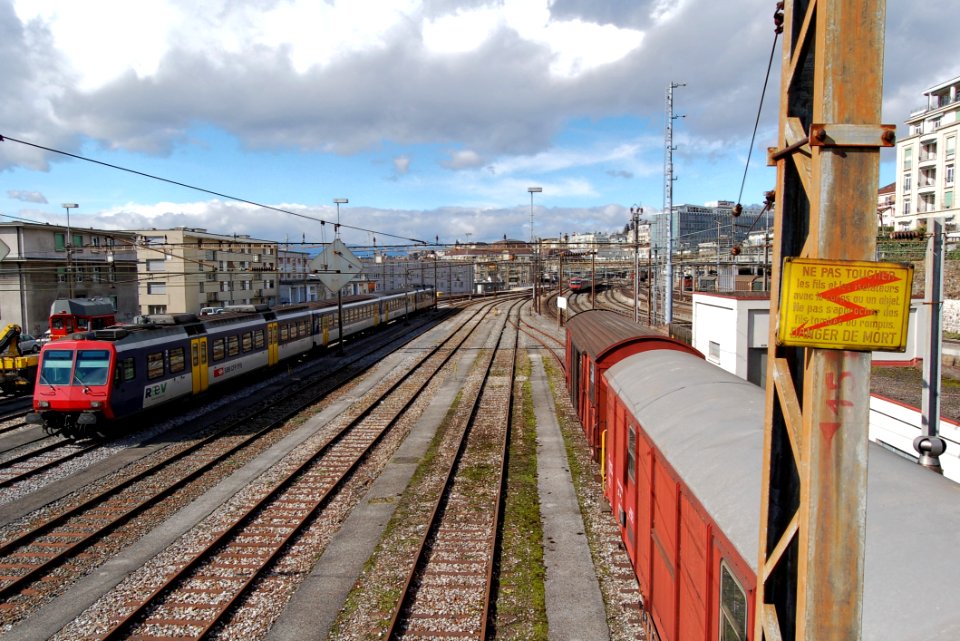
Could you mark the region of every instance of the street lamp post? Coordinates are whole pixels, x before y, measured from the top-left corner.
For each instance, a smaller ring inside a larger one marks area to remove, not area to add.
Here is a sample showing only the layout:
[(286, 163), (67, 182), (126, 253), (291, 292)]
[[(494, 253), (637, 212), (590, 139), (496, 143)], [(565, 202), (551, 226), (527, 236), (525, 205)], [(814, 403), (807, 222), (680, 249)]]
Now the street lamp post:
[(62, 207), (66, 210), (66, 220), (67, 218), (65, 249), (66, 253), (68, 289), (69, 297), (73, 299), (73, 285), (72, 262), (72, 234), (70, 220), (70, 210), (78, 207), (78, 203), (62, 203)]
[(634, 317), (635, 323), (639, 324), (640, 320), (639, 315), (639, 217), (643, 212), (643, 208), (638, 206), (633, 206), (630, 211), (633, 216), (634, 242), (634, 290), (635, 294), (634, 303)]
[[(344, 338), (343, 321), (342, 286), (337, 290), (338, 312), (338, 318), (339, 336), (337, 353), (342, 355)], [(340, 205), (349, 203), (348, 198), (334, 198), (333, 201), (336, 205), (337, 211), (337, 222), (335, 232), (335, 238), (339, 240), (340, 236)]]
[(532, 278), (532, 292), (535, 311), (539, 312), (538, 289), (538, 284), (537, 284), (539, 268), (539, 253), (535, 250), (534, 239), (533, 194), (543, 192), (542, 187), (536, 186), (527, 187), (530, 195), (530, 244), (531, 250), (534, 254), (532, 264), (533, 269)]

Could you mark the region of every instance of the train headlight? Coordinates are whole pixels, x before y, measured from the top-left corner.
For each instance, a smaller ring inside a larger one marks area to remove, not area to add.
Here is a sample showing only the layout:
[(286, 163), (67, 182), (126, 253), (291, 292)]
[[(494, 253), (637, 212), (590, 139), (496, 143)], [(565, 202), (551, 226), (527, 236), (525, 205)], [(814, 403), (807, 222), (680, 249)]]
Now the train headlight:
[(45, 409), (50, 407), (50, 405), (48, 401), (44, 401), (40, 400), (37, 404), (39, 408), (41, 408)]
[(101, 408), (102, 406), (102, 402), (100, 401), (91, 401), (90, 406), (92, 408)]

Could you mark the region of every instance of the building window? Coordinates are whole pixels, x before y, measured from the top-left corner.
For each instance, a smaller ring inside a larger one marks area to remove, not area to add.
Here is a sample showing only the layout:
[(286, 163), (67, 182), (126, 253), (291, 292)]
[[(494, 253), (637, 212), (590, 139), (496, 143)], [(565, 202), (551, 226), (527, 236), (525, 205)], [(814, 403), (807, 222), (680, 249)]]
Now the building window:
[(151, 295), (166, 294), (166, 283), (162, 282), (148, 282), (147, 285), (147, 293)]
[(146, 270), (149, 272), (158, 272), (166, 270), (165, 263), (165, 259), (150, 259), (146, 261)]
[(956, 136), (952, 136), (947, 138), (945, 142), (945, 157), (949, 159), (955, 157), (956, 145)]
[(903, 177), (903, 192), (907, 192), (911, 191), (912, 187), (912, 173), (905, 173)]
[(148, 305), (148, 314), (153, 315), (167, 314), (167, 305)]
[(912, 155), (913, 147), (905, 147), (903, 155), (903, 169), (908, 170), (912, 168)]
[(78, 234), (72, 234), (72, 246), (71, 248), (78, 252), (82, 251), (84, 244), (82, 235)]
[(55, 251), (65, 251), (66, 247), (66, 234), (62, 232), (54, 232), (55, 244)]
[(708, 360), (709, 360), (715, 363), (720, 363), (720, 347), (719, 343), (714, 341), (710, 341), (708, 351)]
[(954, 192), (952, 191), (945, 191), (944, 194), (943, 203), (944, 209), (952, 209), (954, 201), (953, 200), (953, 196)]
[(903, 215), (909, 215), (912, 213), (911, 206), (911, 198), (904, 198), (902, 212)]
[(945, 165), (944, 180), (944, 185), (954, 185), (954, 176), (955, 168), (953, 164)]

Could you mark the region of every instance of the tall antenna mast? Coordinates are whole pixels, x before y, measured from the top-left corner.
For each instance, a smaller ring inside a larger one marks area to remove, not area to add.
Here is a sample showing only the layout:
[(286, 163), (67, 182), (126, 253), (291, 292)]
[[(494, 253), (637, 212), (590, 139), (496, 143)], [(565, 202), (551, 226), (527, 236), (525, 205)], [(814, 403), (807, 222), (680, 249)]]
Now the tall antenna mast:
[(674, 219), (672, 204), (673, 183), (676, 179), (673, 175), (673, 152), (676, 148), (673, 144), (673, 121), (681, 116), (673, 115), (673, 90), (686, 84), (672, 82), (668, 85), (666, 97), (666, 126), (665, 149), (664, 186), (664, 214), (667, 218), (666, 231), (666, 258), (664, 304), (664, 323), (669, 325), (672, 321), (673, 271), (672, 257), (673, 253)]

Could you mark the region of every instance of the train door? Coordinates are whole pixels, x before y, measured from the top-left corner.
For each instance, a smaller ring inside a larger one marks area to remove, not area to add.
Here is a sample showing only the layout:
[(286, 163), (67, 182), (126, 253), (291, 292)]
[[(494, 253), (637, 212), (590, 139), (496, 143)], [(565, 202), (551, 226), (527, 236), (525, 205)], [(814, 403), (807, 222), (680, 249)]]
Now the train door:
[(278, 322), (272, 322), (267, 324), (267, 337), (268, 365), (269, 366), (276, 364), (279, 360), (279, 350), (278, 327)]
[(196, 394), (206, 390), (208, 386), (208, 362), (207, 341), (207, 337), (199, 337), (191, 340), (191, 357), (192, 375), (193, 393)]

